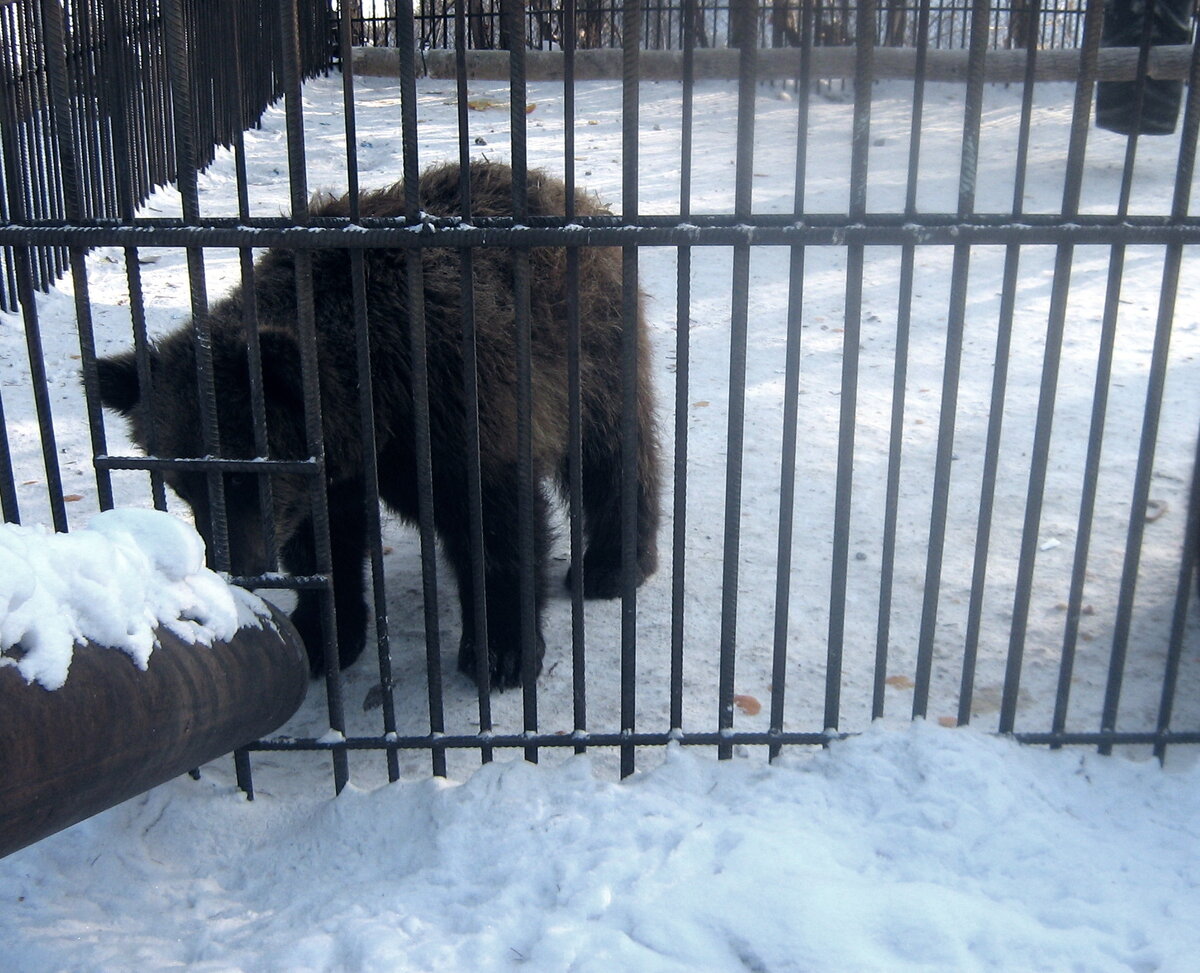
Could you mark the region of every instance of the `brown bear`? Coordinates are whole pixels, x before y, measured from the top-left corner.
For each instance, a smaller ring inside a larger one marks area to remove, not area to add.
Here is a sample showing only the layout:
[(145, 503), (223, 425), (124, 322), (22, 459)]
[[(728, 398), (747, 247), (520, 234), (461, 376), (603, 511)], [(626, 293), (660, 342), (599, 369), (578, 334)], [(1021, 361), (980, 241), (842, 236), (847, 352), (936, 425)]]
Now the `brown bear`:
[[(512, 250), (483, 246), (473, 252), (473, 273), (489, 669), (493, 687), (514, 686), (522, 680), (518, 539), (517, 363)], [(343, 667), (357, 659), (366, 641), (363, 565), (368, 544), (349, 251), (312, 250), (314, 304), (339, 655)], [(582, 491), (586, 541), (584, 595), (611, 598), (620, 594), (622, 264), (616, 248), (579, 248)], [(463, 622), (458, 667), (471, 678), (476, 674), (459, 250), (424, 247), (422, 257), (436, 531), (457, 580)], [(412, 523), (418, 518), (406, 255), (398, 249), (367, 249), (364, 254), (379, 490), (385, 504)], [(565, 490), (568, 478), (568, 369), (566, 250), (544, 247), (530, 250), (533, 475), (537, 484), (552, 482)], [(194, 329), (189, 326), (159, 341), (150, 351), (154, 428), (147, 429), (133, 352), (98, 362), (101, 401), (130, 420), (133, 439), (165, 457), (202, 457)], [(271, 248), (255, 264), (254, 289), (260, 340), (270, 459), (306, 457), (294, 252)], [(222, 457), (255, 458), (248, 357), (243, 311), (244, 292), (239, 288), (209, 311)], [(648, 351), (639, 301), (637, 327), (637, 582), (655, 571), (660, 474)], [(252, 577), (275, 567), (267, 563), (255, 475), (223, 474), (232, 573)], [(275, 473), (271, 478), (275, 529), (283, 565), (296, 575), (314, 571), (314, 544), (306, 478)], [(477, 217), (512, 216), (512, 172), (506, 165), (477, 161), (470, 165), (471, 212)], [(461, 214), (460, 168), (448, 163), (428, 170), (419, 178), (420, 207), (436, 217)], [(536, 486), (534, 500), (537, 631), (533, 673), (540, 672), (544, 644), (540, 632), (551, 533), (548, 497)], [(316, 674), (323, 666), (318, 593), (304, 590), (293, 614)], [(528, 174), (529, 215), (564, 215), (567, 190), (562, 182), (535, 170)], [(208, 490), (204, 473), (168, 472), (167, 481), (193, 509), (200, 532), (210, 541)], [(399, 184), (359, 196), (363, 217), (402, 217), (405, 189)], [(347, 216), (350, 206), (346, 198), (314, 202), (313, 216)], [(577, 192), (576, 214), (607, 214), (596, 199)]]

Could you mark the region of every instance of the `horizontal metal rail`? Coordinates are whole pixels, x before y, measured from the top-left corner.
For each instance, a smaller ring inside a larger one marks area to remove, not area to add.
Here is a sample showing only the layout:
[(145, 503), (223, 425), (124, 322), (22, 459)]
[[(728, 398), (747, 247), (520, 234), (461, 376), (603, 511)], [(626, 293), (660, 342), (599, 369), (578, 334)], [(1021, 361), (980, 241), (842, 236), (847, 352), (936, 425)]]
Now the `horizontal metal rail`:
[[(257, 741), (246, 749), (257, 751), (400, 750), (455, 749), (477, 749), (482, 746), (503, 749), (523, 749), (531, 746), (555, 748), (595, 747), (662, 746), (674, 743), (685, 746), (792, 746), (796, 745), (823, 746), (833, 741), (860, 735), (851, 732), (731, 731), (689, 732), (678, 730), (660, 731), (608, 732), (512, 733), (392, 735), (338, 739), (306, 739), (278, 737)], [(1200, 743), (1200, 730), (1157, 732), (1021, 732), (1002, 734), (1025, 744), (1101, 746), (1195, 744)]]
[(322, 465), (314, 458), (298, 460), (242, 459), (212, 457), (185, 458), (99, 455), (92, 460), (98, 469), (111, 470), (176, 470), (190, 472), (252, 473), (261, 474), (304, 474), (315, 475), (322, 472)]
[(883, 215), (848, 224), (844, 215), (813, 214), (798, 222), (789, 217), (712, 218), (692, 217), (684, 224), (675, 217), (639, 217), (635, 220), (591, 226), (550, 221), (547, 225), (402, 225), (357, 227), (262, 225), (214, 222), (190, 226), (173, 223), (99, 224), (83, 226), (44, 223), (0, 226), (0, 246), (40, 245), (154, 247), (280, 247), (297, 250), (335, 249), (508, 247), (513, 248), (582, 246), (692, 246), (1005, 245), (1183, 245), (1200, 243), (1200, 218), (1079, 216), (1073, 217), (1023, 215), (1018, 223), (1008, 216), (986, 214), (968, 220), (938, 214), (918, 219)]
[[(809, 53), (811, 77), (825, 79), (850, 79), (855, 76), (858, 58), (855, 46), (814, 47)], [(878, 47), (872, 51), (872, 80), (911, 80), (918, 76), (918, 49)], [(1188, 75), (1192, 51), (1189, 44), (1151, 47), (1147, 75), (1156, 80), (1184, 80)], [(927, 50), (921, 72), (925, 81), (962, 82), (967, 78), (968, 50)], [(1078, 79), (1080, 55), (1078, 49), (1037, 51), (1034, 81), (1066, 82)], [(1028, 58), (1026, 50), (989, 50), (983, 62), (984, 80), (989, 83), (1014, 83), (1024, 80)], [(799, 74), (801, 51), (797, 48), (760, 49), (756, 56), (757, 80), (791, 80)], [(1096, 75), (1097, 81), (1133, 81), (1138, 75), (1139, 48), (1111, 48), (1099, 51)], [(584, 80), (621, 78), (621, 49), (580, 50), (576, 54), (576, 78)], [(695, 50), (695, 79), (700, 80), (735, 80), (738, 76), (738, 49)], [(639, 70), (642, 80), (679, 80), (682, 73), (682, 50), (659, 50), (640, 53)], [(357, 74), (395, 77), (398, 71), (398, 52), (393, 48), (366, 47), (355, 50), (352, 67)], [(467, 65), (471, 78), (499, 80), (508, 77), (508, 51), (468, 51)], [(564, 55), (559, 51), (525, 51), (529, 80), (562, 80)], [(442, 79), (455, 78), (455, 51), (427, 51), (421, 60), (425, 76)]]

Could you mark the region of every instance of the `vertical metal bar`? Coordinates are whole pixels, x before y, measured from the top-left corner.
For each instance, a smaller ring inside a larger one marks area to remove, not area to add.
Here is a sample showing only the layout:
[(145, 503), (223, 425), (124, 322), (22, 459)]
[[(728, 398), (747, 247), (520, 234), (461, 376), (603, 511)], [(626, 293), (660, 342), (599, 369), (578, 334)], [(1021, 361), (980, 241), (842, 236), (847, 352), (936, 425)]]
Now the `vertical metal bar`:
[[(1183, 247), (1172, 243), (1167, 249), (1146, 396), (1146, 400), (1121, 578), (1116, 609), (1113, 640), (1101, 720), (1101, 732), (1115, 732), (1130, 630), (1149, 492), (1167, 362)], [(1111, 753), (1112, 743), (1102, 743), (1100, 753)]]
[[(857, 402), (857, 388), (862, 316), (862, 291), (865, 250), (863, 244), (851, 244), (847, 251), (846, 292), (840, 396), (839, 434), (836, 481), (827, 648), (825, 701), (823, 725), (827, 731), (838, 728), (844, 643), (847, 581)], [(858, 6), (856, 26), (856, 59), (851, 151), (849, 219), (861, 220), (866, 212), (866, 201), (876, 7), (874, 0)]]
[[(1189, 595), (1200, 555), (1200, 441), (1198, 441), (1183, 549), (1172, 619), (1157, 725), (1160, 738), (1153, 750), (1159, 761), (1165, 759), (1166, 745), (1162, 738), (1170, 727), (1187, 617)], [(1200, 36), (1194, 42), (1182, 129), (1172, 212), (1177, 215), (1187, 214), (1190, 202), (1190, 188), (1194, 172), (1198, 137), (1200, 133)]]
[[(40, 110), (26, 111), (20, 130), (25, 132), (26, 160), (30, 170), (24, 180), (26, 215), (35, 218), (62, 218), (62, 189), (60, 175), (50, 155), (55, 138), (54, 120)], [(43, 292), (63, 268), (63, 248), (33, 247), (30, 252), (35, 275), (34, 286)], [(23, 50), (37, 60), (38, 52), (45, 53), (44, 45), (39, 43), (42, 33), (36, 6), (29, 4), (16, 7), (25, 35)], [(43, 64), (37, 62), (24, 72), (26, 105), (43, 106), (47, 101), (44, 89)]]
[[(1143, 421), (1115, 619), (1113, 640), (1101, 720), (1101, 731), (1115, 731), (1128, 644), (1154, 457), (1183, 249), (1181, 244), (1169, 244), (1166, 249), (1154, 343), (1151, 356)], [(1195, 87), (1200, 78), (1200, 42), (1198, 38), (1193, 48), (1187, 104), (1170, 216), (1177, 220), (1186, 217), (1189, 207), (1198, 133), (1200, 129), (1200, 101)], [(1176, 629), (1186, 595), (1177, 594), (1172, 628)], [(1168, 701), (1159, 711), (1170, 714), (1169, 698), (1165, 686), (1163, 698)], [(1111, 753), (1112, 743), (1101, 744), (1100, 753)], [(1177, 655), (1177, 649), (1171, 648), (1167, 656)], [(1182, 582), (1186, 585), (1186, 565)], [(1189, 513), (1195, 516), (1195, 504)], [(1173, 630), (1172, 638), (1181, 637)]]
[[(770, 732), (782, 733), (786, 693), (788, 633), (791, 581), (797, 445), (798, 438), (800, 365), (806, 251), (801, 245), (790, 248), (783, 429), (776, 578), (775, 617), (771, 689)], [(810, 100), (812, 39), (812, 7), (806, 3), (802, 12), (800, 58), (796, 81), (798, 98), (797, 135), (793, 215), (798, 222), (805, 213), (808, 120)], [(769, 746), (769, 760), (779, 756), (781, 745), (774, 743)]]
[[(927, 711), (940, 590), (961, 362), (971, 247), (959, 245), (954, 249), (944, 368), (935, 464), (933, 497), (914, 689), (913, 717), (924, 717)], [(963, 141), (958, 190), (958, 215), (968, 217), (974, 208), (987, 35), (988, 2), (977, 0), (972, 11), (968, 74), (964, 111)]]
[[(83, 104), (92, 106), (93, 115), (85, 110), (78, 115), (79, 151), (78, 162), (82, 164), (77, 172), (80, 189), (80, 205), (90, 214), (104, 213), (107, 194), (105, 163), (108, 128), (95, 123), (104, 107), (95, 83), (99, 74), (95, 49), (96, 32), (93, 26), (90, 5), (86, 0), (74, 6), (75, 32), (79, 39), (78, 64), (79, 86)], [(59, 138), (65, 129), (59, 128)]]
[[(1117, 317), (1124, 269), (1125, 245), (1114, 245), (1111, 250), (1091, 419), (1070, 590), (1068, 598), (1064, 637), (1052, 730), (1060, 733), (1065, 727), (1081, 613), (1105, 422), (1114, 351)], [(1131, 193), (1137, 142), (1137, 131), (1143, 105), (1153, 18), (1153, 4), (1149, 3), (1145, 9), (1135, 85), (1132, 130), (1127, 140), (1117, 211), (1119, 218), (1127, 215)]]
[(1171, 626), (1156, 728), (1159, 738), (1154, 747), (1154, 755), (1160, 761), (1164, 761), (1166, 748), (1165, 736), (1170, 727), (1187, 622), (1188, 603), (1200, 550), (1200, 472), (1200, 440), (1198, 440), (1186, 526)]
[[(532, 445), (532, 413), (533, 409), (529, 253), (526, 249), (513, 249), (513, 275), (517, 369), (518, 537), (520, 571), (519, 592), (521, 631), (523, 729), (528, 734), (536, 733), (538, 724), (538, 705), (536, 681), (534, 674), (538, 640), (539, 592), (536, 495)], [(512, 149), (512, 200), (514, 224), (523, 225), (528, 215), (527, 172), (525, 32), (518, 3), (501, 4), (502, 32), (508, 39), (510, 75), (510, 130)], [(535, 763), (538, 758), (538, 747), (529, 746), (524, 749), (524, 759)]]
[[(175, 136), (176, 175), (185, 223), (196, 223), (199, 217), (197, 177), (187, 32), (182, 0), (167, 0), (165, 7), (165, 35)], [(209, 321), (203, 253), (199, 247), (188, 247), (187, 254), (189, 284), (196, 363), (196, 378), (203, 446), (207, 455), (220, 456), (220, 445), (212, 354), (211, 326)], [(230, 568), (223, 480), (219, 473), (209, 472), (206, 476), (210, 507), (213, 564), (219, 571)]]
[[(677, 267), (675, 415), (674, 433), (671, 646), (670, 679), (670, 727), (681, 730), (683, 721), (683, 679), (686, 558), (688, 434), (690, 367), (691, 247), (682, 246), (678, 248)], [(680, 219), (685, 221), (690, 213), (694, 107), (694, 59), (697, 0), (684, 0), (683, 21)]]
[[(137, 139), (131, 138), (130, 121), (123, 107), (140, 88), (128, 72), (129, 62), (112, 54), (123, 46), (123, 35), (131, 31), (118, 0), (105, 0), (104, 19), (106, 42), (111, 55), (106, 59), (107, 84), (110, 99), (117, 99), (119, 104), (112, 116), (112, 146), (116, 183), (115, 215), (124, 220), (132, 220), (140, 191), (134, 184), (134, 164), (131, 158), (145, 142), (145, 131), (139, 131)], [(149, 360), (149, 351), (138, 248), (125, 247), (124, 256), (140, 395), (139, 406), (143, 411), (142, 426), (146, 439), (144, 446), (150, 455), (157, 454), (157, 437), (154, 420), (154, 398)], [(161, 470), (152, 470), (150, 474), (152, 500), (156, 509), (166, 510), (165, 486)]]
[[(28, 246), (13, 247), (14, 262), (17, 278), (17, 294), (22, 313), (32, 388), (47, 481), (48, 498), (54, 530), (62, 532), (68, 529), (53, 421), (35, 297), (35, 281), (32, 255)], [(20, 164), (17, 109), (12, 100), (12, 93), (7, 85), (0, 85), (0, 144), (4, 163), (9, 219), (17, 224), (25, 221), (27, 212), (23, 195), (24, 184)], [(13, 51), (5, 50), (3, 54), (5, 71), (11, 77)], [(14, 496), (11, 507), (15, 519), (16, 505)]]
[[(728, 416), (718, 697), (720, 730), (725, 734), (732, 730), (736, 655), (737, 595), (740, 549), (740, 531), (746, 364), (747, 353), (750, 247), (740, 243), (733, 249), (733, 264)], [(737, 0), (730, 15), (738, 20), (739, 68), (734, 212), (736, 217), (749, 218), (752, 208), (752, 180), (757, 51), (753, 28), (756, 9), (751, 0)], [(722, 741), (718, 746), (718, 758), (725, 759), (732, 757), (732, 744)]]
[[(571, 595), (572, 609), (572, 671), (573, 727), (576, 734), (583, 735), (587, 728), (586, 656), (584, 601), (585, 568), (584, 563), (585, 542), (583, 501), (582, 390), (580, 351), (581, 341), (579, 295), (580, 284), (579, 247), (568, 247), (566, 251), (567, 322), (568, 434), (567, 480), (570, 535), (570, 562), (573, 566)], [(566, 192), (565, 217), (569, 222), (575, 218), (575, 92), (576, 0), (565, 0), (562, 15), (562, 30), (564, 74), (564, 166)], [(581, 743), (575, 746), (575, 753), (586, 752), (586, 745)]]
[[(623, 734), (632, 734), (635, 728), (636, 692), (636, 479), (637, 434), (635, 398), (638, 306), (637, 283), (638, 256), (636, 246), (625, 246), (622, 255), (622, 371), (621, 476), (622, 574), (621, 620), (621, 729)], [(639, 44), (641, 12), (639, 0), (623, 0), (622, 42), (622, 214), (627, 219), (636, 218), (638, 211)], [(629, 742), (621, 744), (621, 777), (631, 775), (635, 768), (635, 747)]]
[[(364, 494), (377, 650), (380, 678), (383, 727), (385, 735), (394, 734), (397, 730), (381, 532), (372, 370), (369, 334), (368, 299), (366, 284), (366, 255), (362, 249), (349, 250), (359, 399), (358, 403), (362, 442)], [(343, 4), (340, 12), (338, 38), (343, 90), (343, 115), (345, 127), (349, 217), (353, 223), (359, 220), (359, 187), (352, 54), (350, 43), (350, 4)], [(393, 782), (399, 779), (399, 761), (396, 749), (390, 747), (385, 750), (388, 779)]]
[[(980, 500), (978, 511), (972, 582), (969, 600), (957, 719), (958, 725), (966, 725), (970, 720), (991, 534), (995, 490), (999, 467), (999, 456), (1015, 308), (1020, 256), (1020, 246), (1011, 245), (1006, 247), (988, 423), (986, 438)], [(1014, 220), (1022, 214), (1031, 125), (1037, 50), (1035, 29), (1027, 37), (1025, 72), (1023, 82), (1012, 209)], [(1034, 0), (1027, 14), (1035, 25), (1040, 15), (1040, 0)]]
[(2, 392), (0, 395), (0, 515), (5, 523), (20, 523), (19, 506), (16, 493), (15, 480), (4, 412)]
[[(872, 701), (872, 719), (883, 717), (890, 639), (890, 627), (899, 503), (899, 491), (903, 444), (904, 419), (915, 263), (915, 245), (905, 244), (901, 252), (901, 267), (898, 299), (888, 463), (886, 476), (883, 535), (881, 549), (881, 572)], [(906, 188), (905, 215), (915, 218), (925, 90), (930, 0), (921, 0), (918, 15), (912, 112)]]
[[(472, 588), (475, 594), (473, 607), (476, 656), (476, 679), (478, 694), (479, 728), (482, 736), (492, 731), (488, 640), (487, 585), (485, 560), (479, 416), (478, 371), (473, 273), (473, 250), (464, 247), (460, 252), (464, 399), (467, 445), (467, 494), (469, 518)], [(455, 11), (456, 77), (459, 144), (461, 214), (464, 220), (470, 221), (472, 212), (470, 167), (466, 16), (465, 6), (460, 4)], [(486, 763), (493, 759), (493, 749), (484, 743), (480, 748), (481, 762)]]
[[(423, 595), (427, 669), (427, 692), (431, 733), (435, 739), (444, 732), (444, 723), (436, 567), (436, 543), (427, 361), (426, 327), (424, 308), (423, 255), (419, 249), (410, 249), (405, 255), (410, 301), (408, 320), (412, 377), (419, 531), (421, 543)], [(397, 34), (400, 57), (401, 113), (406, 219), (409, 224), (420, 223), (419, 174), (417, 126), (415, 43), (413, 33), (413, 6), (411, 0), (402, 0), (397, 5)], [(446, 776), (445, 749), (436, 745), (430, 749), (434, 776)]]
[[(63, 179), (65, 215), (68, 221), (77, 224), (83, 217), (82, 192), (79, 184), (75, 142), (70, 120), (67, 68), (65, 60), (65, 41), (61, 0), (42, 0), (42, 16), (51, 113), (57, 128), (58, 165)], [(87, 414), (93, 456), (107, 453), (99, 398), (95, 348), (83, 247), (71, 247), (70, 261), (75, 294), (75, 307)], [(97, 467), (95, 471), (99, 506), (103, 511), (113, 507), (111, 479), (108, 470)]]
[[(251, 415), (256, 456), (267, 457), (269, 452), (265, 397), (262, 376), (262, 365), (257, 316), (257, 296), (254, 284), (253, 257), (251, 247), (239, 248), (239, 262), (242, 282), (244, 330), (248, 356)], [(269, 477), (261, 475), (258, 479), (259, 510), (262, 522), (265, 559), (268, 565), (275, 565), (277, 557), (272, 484)], [(232, 137), (235, 165), (235, 179), (239, 218), (244, 221), (250, 220), (246, 155), (241, 125), (235, 125)], [(240, 51), (243, 38), (237, 16), (238, 0), (223, 0), (228, 30), (232, 33), (234, 51)], [(242, 63), (239, 52), (232, 66), (233, 99), (240, 105), (243, 99)]]
[[(1014, 729), (1038, 535), (1049, 453), (1049, 448), (1074, 248), (1072, 244), (1061, 244), (1057, 250), (1052, 285), (1045, 354), (1031, 458), (1030, 474), (1014, 598), (1014, 607), (998, 729), (1003, 733), (1011, 733)], [(1104, 5), (1095, 3), (1088, 8), (1070, 135), (1061, 216), (1069, 218), (1078, 213), (1085, 152)]]
[[(7, 311), (17, 311), (19, 307), (16, 296), (16, 288), (14, 254), (11, 247), (4, 247), (1, 251), (3, 258), (3, 278), (0, 282), (0, 305)], [(14, 49), (15, 42), (11, 25), (11, 9), (0, 9), (0, 43), (5, 51)], [(8, 191), (7, 186), (7, 163), (0, 168), (0, 195), (0, 218), (7, 220), (11, 218), (7, 208)]]
[[(310, 455), (316, 458), (321, 475), (310, 477), (309, 497), (312, 523), (316, 572), (326, 576), (326, 582), (319, 594), (325, 669), (327, 706), (331, 729), (344, 735), (345, 725), (337, 641), (336, 611), (332, 575), (332, 552), (328, 504), (324, 476), (325, 460), (318, 353), (313, 292), (312, 252), (298, 249), (294, 254), (297, 313), (297, 334), (300, 352), (306, 447)], [(296, 0), (278, 0), (281, 25), (281, 55), (285, 104), (285, 117), (292, 221), (299, 225), (307, 225), (309, 218), (296, 13)], [(336, 747), (331, 750), (335, 789), (339, 794), (348, 780), (348, 758), (345, 748)]]
[(354, 50), (350, 45), (350, 4), (338, 4), (337, 37), (338, 58), (342, 63), (342, 113), (343, 123), (346, 128), (346, 165), (347, 197), (350, 207), (350, 221), (357, 222), (359, 217), (359, 147), (358, 126), (354, 111), (354, 73), (353, 69)]

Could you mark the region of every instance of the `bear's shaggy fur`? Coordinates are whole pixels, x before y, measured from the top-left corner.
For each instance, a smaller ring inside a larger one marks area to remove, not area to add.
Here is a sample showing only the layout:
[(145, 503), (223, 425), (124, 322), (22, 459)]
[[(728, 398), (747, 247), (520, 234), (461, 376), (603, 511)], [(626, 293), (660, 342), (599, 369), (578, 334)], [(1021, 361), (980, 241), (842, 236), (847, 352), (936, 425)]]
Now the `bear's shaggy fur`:
[[(489, 667), (493, 686), (514, 686), (522, 679), (519, 596), (517, 399), (513, 251), (478, 247), (473, 256)], [(349, 252), (315, 249), (313, 287), (340, 662), (349, 666), (364, 648), (366, 629), (363, 575), (367, 533)], [(582, 490), (585, 518), (584, 594), (612, 598), (620, 591), (621, 257), (616, 248), (579, 249), (581, 342)], [(476, 671), (469, 519), (459, 251), (426, 247), (422, 252), (436, 530), (456, 578), (463, 613), (458, 668), (473, 678)], [(418, 516), (408, 321), (409, 287), (403, 250), (367, 249), (365, 259), (379, 487), (384, 503), (411, 522)], [(166, 457), (202, 457), (194, 332), (189, 326), (160, 341), (151, 352), (153, 409), (143, 410), (134, 355), (129, 353), (98, 362), (102, 402), (130, 419), (134, 440)], [(530, 250), (532, 373), (532, 451), (535, 481), (567, 484), (568, 427), (566, 254), (562, 247)], [(294, 252), (275, 248), (258, 259), (253, 280), (261, 343), (270, 459), (306, 457)], [(239, 288), (210, 310), (221, 454), (233, 458), (253, 458), (248, 356), (243, 317), (244, 294)], [(637, 561), (639, 582), (655, 570), (659, 508), (658, 449), (646, 343), (639, 307), (637, 399)], [(298, 575), (314, 570), (313, 535), (305, 477), (275, 474), (271, 478), (275, 524), (283, 565)], [(255, 475), (224, 474), (233, 573), (252, 576), (268, 569)], [(512, 174), (505, 165), (477, 161), (470, 167), (471, 209), (475, 216), (511, 216)], [(420, 179), (420, 206), (431, 215), (457, 216), (461, 212), (459, 166), (450, 164), (428, 170)], [(536, 602), (539, 622), (533, 671), (540, 671), (543, 642), (539, 631), (550, 537), (548, 499), (535, 489)], [(317, 593), (302, 592), (293, 619), (306, 643), (314, 673), (323, 667)], [(563, 215), (565, 185), (539, 172), (529, 172), (529, 215)], [(171, 472), (167, 481), (192, 507), (202, 534), (211, 534), (205, 474)], [(360, 197), (363, 217), (401, 216), (405, 207), (402, 184)], [(346, 216), (346, 198), (316, 203), (313, 216)], [(607, 213), (596, 200), (580, 192), (574, 210), (581, 215)], [(152, 411), (153, 429), (145, 428), (145, 412)]]

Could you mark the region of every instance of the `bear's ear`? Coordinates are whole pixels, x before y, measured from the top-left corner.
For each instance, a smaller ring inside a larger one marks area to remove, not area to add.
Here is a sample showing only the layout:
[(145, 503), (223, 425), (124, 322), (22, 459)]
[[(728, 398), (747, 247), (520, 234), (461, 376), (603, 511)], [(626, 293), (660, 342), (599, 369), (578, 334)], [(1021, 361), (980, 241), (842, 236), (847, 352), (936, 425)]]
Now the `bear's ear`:
[(296, 339), (288, 333), (274, 330), (265, 330), (260, 333), (260, 349), (264, 388), (264, 392), (268, 400), (286, 404), (297, 409), (303, 406), (303, 386), (300, 350)]
[(96, 363), (101, 401), (103, 405), (128, 417), (132, 414), (140, 399), (140, 389), (135, 354), (129, 352), (115, 357), (100, 359)]

